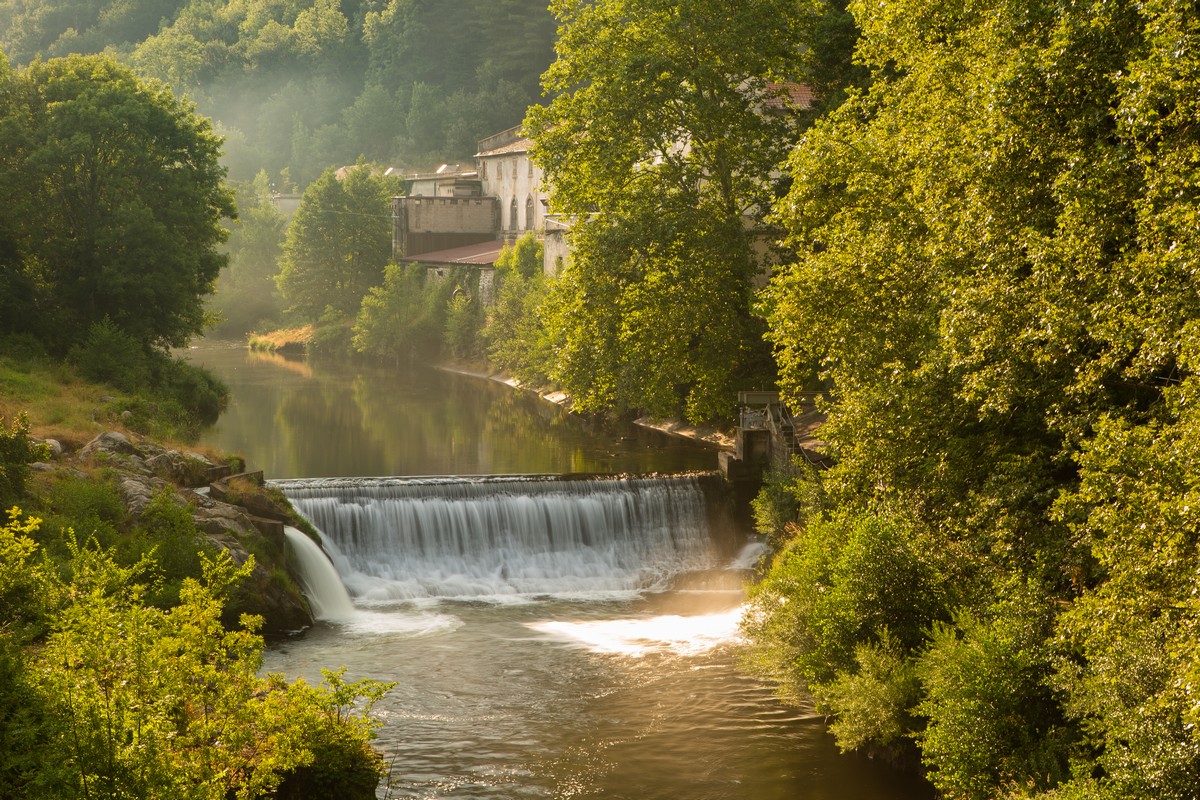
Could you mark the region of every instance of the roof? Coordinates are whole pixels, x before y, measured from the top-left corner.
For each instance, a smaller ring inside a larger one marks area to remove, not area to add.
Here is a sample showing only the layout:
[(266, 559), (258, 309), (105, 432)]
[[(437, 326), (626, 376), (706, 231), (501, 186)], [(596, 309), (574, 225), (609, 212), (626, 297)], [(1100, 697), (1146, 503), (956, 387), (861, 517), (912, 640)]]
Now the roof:
[(766, 108), (780, 109), (789, 108), (797, 110), (806, 110), (812, 108), (817, 97), (811, 86), (803, 84), (791, 83), (772, 82), (767, 84), (768, 96), (761, 101)]
[(521, 137), (509, 143), (499, 147), (485, 151), (478, 152), (475, 158), (482, 158), (517, 153), (522, 153), (529, 152), (533, 143), (531, 138), (527, 137)]
[(404, 262), (417, 263), (456, 264), (490, 266), (495, 263), (506, 243), (502, 240), (493, 240), (480, 243), (404, 257), (399, 260)]

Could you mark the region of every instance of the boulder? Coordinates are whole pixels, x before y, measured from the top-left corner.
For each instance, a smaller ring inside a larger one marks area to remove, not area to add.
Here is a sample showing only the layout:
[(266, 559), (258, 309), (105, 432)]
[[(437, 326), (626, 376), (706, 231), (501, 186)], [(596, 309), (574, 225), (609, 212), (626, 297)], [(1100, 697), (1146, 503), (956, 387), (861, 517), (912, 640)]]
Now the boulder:
[(254, 495), (253, 511), (238, 504), (190, 490), (206, 483), (210, 475), (223, 469), (198, 453), (181, 453), (142, 439), (134, 441), (120, 432), (111, 431), (100, 434), (78, 452), (78, 461), (101, 464), (114, 471), (123, 501), (133, 521), (140, 520), (151, 500), (164, 492), (170, 492), (177, 503), (189, 507), (195, 527), (207, 541), (228, 553), (236, 565), (245, 564), (253, 552), (257, 555), (252, 573), (236, 590), (227, 607), (227, 622), (234, 625), (242, 612), (256, 614), (264, 618), (263, 632), (271, 634), (292, 632), (310, 626), (313, 620), (308, 604), (293, 581), (283, 576), (289, 574), (288, 554), (280, 520), (288, 518), (285, 510), (271, 507), (269, 501)]

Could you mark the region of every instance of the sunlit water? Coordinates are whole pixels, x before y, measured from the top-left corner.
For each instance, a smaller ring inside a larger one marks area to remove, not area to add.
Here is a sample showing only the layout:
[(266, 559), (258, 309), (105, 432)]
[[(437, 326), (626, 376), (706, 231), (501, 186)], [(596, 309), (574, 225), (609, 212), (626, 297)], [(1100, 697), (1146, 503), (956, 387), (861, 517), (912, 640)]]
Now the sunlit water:
[[(414, 591), (402, 548), (386, 554), (386, 539), (365, 544), (380, 554), (335, 557), (350, 605), (335, 599), (317, 627), (268, 648), (264, 669), (319, 682), (321, 669), (346, 665), (349, 676), (397, 682), (377, 708), (383, 723), (377, 744), (387, 759), (390, 780), (379, 796), (435, 798), (654, 798), (888, 800), (929, 797), (928, 789), (912, 777), (867, 759), (839, 754), (819, 715), (779, 703), (764, 684), (745, 676), (736, 666), (742, 588), (763, 548), (734, 530), (705, 530), (712, 545), (699, 552), (690, 534), (676, 533), (676, 567), (633, 579), (618, 570), (621, 553), (606, 553), (600, 567), (570, 566), (555, 569), (590, 569), (604, 579), (593, 585), (521, 584), (511, 568), (533, 558), (533, 540), (522, 536), (508, 562), (458, 591), (452, 573), (425, 579), (422, 591)], [(544, 403), (482, 381), (428, 371), (365, 370), (254, 359), (237, 349), (192, 350), (192, 357), (216, 370), (234, 391), (231, 409), (207, 442), (240, 453), (274, 479), (322, 476), (681, 471), (713, 468), (715, 452), (631, 429), (594, 428)], [(483, 562), (462, 546), (462, 566), (427, 539), (425, 561), (408, 569), (475, 570)]]

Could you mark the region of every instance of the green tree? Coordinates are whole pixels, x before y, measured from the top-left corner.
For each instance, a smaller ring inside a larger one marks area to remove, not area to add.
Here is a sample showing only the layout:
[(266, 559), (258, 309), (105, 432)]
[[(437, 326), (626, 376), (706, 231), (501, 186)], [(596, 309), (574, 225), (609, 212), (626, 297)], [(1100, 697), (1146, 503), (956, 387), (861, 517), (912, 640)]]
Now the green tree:
[[(1061, 797), (1187, 797), (1196, 784), (1195, 698), (1187, 687), (1196, 670), (1191, 592), (1194, 560), (1174, 547), (1193, 540), (1188, 492), (1196, 476), (1187, 453), (1192, 334), (1200, 309), (1192, 271), (1197, 260), (1197, 103), (1197, 32), (1194, 16), (1180, 4), (1086, 3), (1076, 6), (991, 0), (966, 6), (852, 3), (850, 8), (862, 32), (856, 58), (871, 71), (871, 85), (812, 128), (789, 162), (794, 182), (778, 213), (797, 259), (775, 276), (765, 304), (787, 391), (801, 390), (814, 369), (832, 386), (823, 436), (838, 463), (821, 480), (833, 514), (856, 514), (881, 506), (907, 509), (913, 538), (954, 565), (953, 621), (905, 658), (921, 682), (916, 707), (926, 727), (921, 746), (938, 785), (948, 797), (994, 797), (1017, 791)], [(802, 632), (812, 616), (802, 612), (781, 629)]]
[(391, 228), (390, 197), (398, 191), (394, 182), (377, 175), (365, 164), (348, 170), (342, 180), (331, 168), (305, 190), (300, 206), (287, 231), (277, 286), (290, 309), (307, 321), (315, 321), (329, 309), (338, 315), (349, 316), (356, 314), (364, 297), (370, 289), (383, 284), (385, 266), (391, 257)]
[(15, 212), (8, 221), (21, 263), (21, 274), (35, 289), (34, 307), (21, 317), (26, 331), (40, 335), (52, 350), (62, 353), (105, 317), (148, 348), (179, 346), (204, 328), (203, 296), (210, 292), (224, 258), (216, 249), (226, 236), (221, 220), (234, 215), (233, 197), (223, 184), (219, 145), (209, 123), (166, 91), (140, 82), (130, 71), (109, 58), (73, 56), (33, 64), (15, 76), (11, 91), (13, 102), (4, 109), (0, 139), (0, 161), (10, 168), (3, 186)]
[(453, 283), (450, 279), (437, 282), (427, 279), (426, 270), (419, 266), (392, 263), (387, 266), (383, 285), (372, 288), (363, 299), (355, 324), (353, 344), (357, 351), (381, 358), (398, 360), (415, 357), (429, 359), (438, 356), (440, 350)]
[(549, 284), (543, 270), (543, 246), (533, 233), (526, 233), (511, 247), (505, 246), (496, 262), (496, 298), (481, 336), (490, 362), (524, 382), (545, 383), (553, 363), (551, 335), (545, 316)]
[(753, 320), (751, 281), (761, 267), (746, 226), (774, 200), (771, 177), (798, 134), (797, 118), (778, 80), (799, 78), (801, 46), (820, 9), (815, 5), (758, 0), (733, 7), (708, 0), (607, 0), (591, 3), (560, 0), (551, 6), (560, 23), (558, 58), (542, 78), (551, 102), (529, 109), (524, 127), (535, 140), (534, 156), (547, 172), (553, 209), (574, 216), (573, 256), (556, 288), (563, 331), (556, 376), (584, 408), (640, 408), (659, 413), (683, 413), (696, 420), (729, 415), (738, 388), (771, 382), (769, 360), (760, 340), (761, 326)]

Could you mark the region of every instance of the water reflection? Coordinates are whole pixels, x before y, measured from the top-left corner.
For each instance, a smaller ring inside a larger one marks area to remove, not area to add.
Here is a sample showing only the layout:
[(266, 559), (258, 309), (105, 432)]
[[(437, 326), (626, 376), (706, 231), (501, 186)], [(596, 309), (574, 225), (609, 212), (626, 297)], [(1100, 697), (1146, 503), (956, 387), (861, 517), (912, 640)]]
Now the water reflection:
[(451, 374), (419, 365), (398, 368), (320, 361), (297, 361), (251, 353), (241, 346), (204, 343), (188, 351), (188, 359), (212, 369), (232, 390), (230, 407), (202, 438), (203, 443), (241, 455), (272, 478), (391, 475), (556, 473), (579, 472), (672, 472), (715, 469), (717, 453), (709, 447), (672, 440), (656, 432), (579, 418), (535, 397), (483, 379)]

